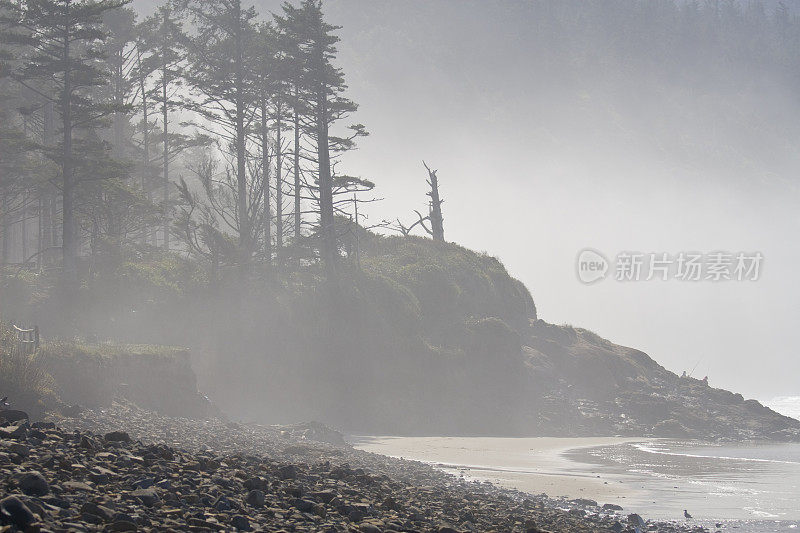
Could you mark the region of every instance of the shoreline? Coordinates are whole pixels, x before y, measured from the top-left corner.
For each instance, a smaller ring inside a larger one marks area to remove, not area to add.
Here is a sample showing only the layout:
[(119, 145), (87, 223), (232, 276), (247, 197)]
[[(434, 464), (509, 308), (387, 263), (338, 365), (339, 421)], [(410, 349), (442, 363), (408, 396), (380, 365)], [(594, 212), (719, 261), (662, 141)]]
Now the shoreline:
[[(800, 526), (798, 514), (781, 502), (790, 497), (788, 489), (753, 483), (774, 483), (775, 473), (757, 478), (766, 467), (787, 465), (794, 470), (785, 470), (785, 475), (798, 482), (796, 462), (756, 458), (746, 455), (741, 458), (700, 453), (704, 447), (714, 450), (731, 446), (726, 453), (734, 455), (736, 445), (750, 452), (794, 445), (790, 443), (709, 443), (648, 438), (493, 438), (360, 436), (349, 439), (358, 449), (421, 461), (442, 471), (469, 480), (488, 481), (498, 486), (533, 494), (546, 493), (557, 507), (568, 509), (577, 498), (593, 500), (599, 505), (612, 504), (621, 506), (621, 514), (638, 513), (656, 520), (665, 520), (691, 527), (701, 526), (713, 531), (726, 527), (756, 532), (797, 530)], [(684, 508), (690, 509), (695, 519), (683, 520)], [(755, 469), (751, 474), (742, 474), (747, 465)], [(653, 447), (675, 451), (651, 451)]]
[[(557, 500), (458, 477), (417, 461), (395, 459), (334, 443), (341, 435), (319, 425), (275, 426), (242, 425), (222, 420), (199, 420), (163, 417), (128, 404), (115, 404), (105, 409), (85, 411), (77, 418), (58, 420), (56, 424), (6, 427), (0, 435), (0, 453), (12, 460), (0, 462), (3, 498), (11, 496), (31, 510), (31, 517), (45, 529), (87, 531), (150, 531), (168, 529), (179, 531), (310, 531), (378, 533), (406, 531), (448, 533), (481, 531), (572, 532), (623, 531), (640, 520), (590, 502)], [(26, 493), (22, 478), (36, 471), (41, 477), (42, 492)], [(657, 522), (659, 532), (690, 531), (688, 525), (676, 522)]]
[[(625, 507), (628, 500), (636, 500), (640, 491), (629, 485), (621, 476), (610, 473), (600, 473), (567, 457), (568, 453), (597, 447), (652, 440), (644, 438), (620, 437), (564, 437), (498, 438), (486, 437), (487, 441), (482, 446), (479, 441), (475, 449), (468, 449), (463, 446), (464, 439), (457, 437), (350, 436), (347, 441), (357, 449), (390, 457), (414, 460), (427, 464), (470, 481), (487, 481), (501, 487), (533, 494), (546, 493), (549, 497), (567, 499), (584, 498)], [(503, 441), (515, 445), (513, 449), (490, 447), (487, 439), (497, 442)], [(485, 439), (481, 437), (470, 437), (471, 441)], [(454, 446), (446, 446), (449, 440)]]

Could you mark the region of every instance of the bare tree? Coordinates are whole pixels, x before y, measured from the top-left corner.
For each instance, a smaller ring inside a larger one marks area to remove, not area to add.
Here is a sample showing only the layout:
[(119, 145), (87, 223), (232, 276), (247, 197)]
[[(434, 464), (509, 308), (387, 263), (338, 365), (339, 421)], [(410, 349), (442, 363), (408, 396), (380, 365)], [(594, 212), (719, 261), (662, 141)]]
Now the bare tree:
[(429, 208), (429, 217), (427, 217), (430, 221), (431, 226), (430, 231), (423, 223), (422, 226), (431, 236), (434, 240), (444, 242), (443, 216), (442, 215), (441, 205), (444, 201), (440, 198), (438, 182), (437, 170), (431, 170), (423, 160), (423, 163), (429, 175), (427, 182), (430, 187), (430, 191), (426, 194), (430, 197)]

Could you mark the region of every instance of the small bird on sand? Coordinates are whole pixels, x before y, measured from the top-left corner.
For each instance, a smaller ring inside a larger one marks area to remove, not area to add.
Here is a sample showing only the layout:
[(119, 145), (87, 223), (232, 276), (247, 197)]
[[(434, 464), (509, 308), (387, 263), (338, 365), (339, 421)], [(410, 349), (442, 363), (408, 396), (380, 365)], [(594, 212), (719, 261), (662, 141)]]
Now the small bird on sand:
[(684, 516), (686, 519), (690, 519), (693, 518), (691, 514), (689, 514), (687, 510), (684, 510)]
[(1, 399), (0, 400), (0, 407), (5, 407), (10, 405), (8, 401), (8, 396), (6, 396)]

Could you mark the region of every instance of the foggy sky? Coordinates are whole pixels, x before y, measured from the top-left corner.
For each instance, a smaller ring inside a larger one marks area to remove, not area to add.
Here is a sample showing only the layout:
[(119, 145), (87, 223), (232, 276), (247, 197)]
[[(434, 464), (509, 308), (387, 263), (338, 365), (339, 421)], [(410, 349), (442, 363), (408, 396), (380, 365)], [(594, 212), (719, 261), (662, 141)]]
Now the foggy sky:
[[(710, 384), (759, 398), (799, 394), (800, 359), (794, 352), (800, 338), (800, 309), (797, 183), (800, 166), (800, 105), (792, 82), (732, 53), (724, 66), (704, 56), (702, 42), (677, 43), (678, 54), (652, 58), (648, 49), (630, 57), (618, 44), (621, 35), (647, 43), (670, 36), (675, 28), (665, 26), (661, 37), (647, 29), (633, 36), (634, 23), (604, 18), (604, 2), (585, 2), (585, 17), (598, 20), (579, 32), (541, 24), (531, 13), (558, 12), (565, 3), (534, 3), (439, 0), (330, 0), (325, 8), (331, 22), (342, 25), (339, 65), (343, 67), (352, 97), (361, 107), (352, 122), (363, 122), (371, 134), (343, 163), (342, 171), (374, 180), (382, 202), (369, 207), (370, 221), (399, 217), (407, 222), (426, 206), (424, 159), (439, 171), (447, 240), (499, 257), (513, 275), (528, 285), (543, 320), (588, 328), (616, 343), (640, 348), (670, 370), (709, 376)], [(575, 274), (575, 255), (588, 246), (613, 258), (618, 252), (759, 251), (765, 256), (761, 279), (755, 282), (617, 282), (611, 278), (592, 286), (581, 285)], [(568, 55), (571, 46), (596, 52), (577, 59)], [(262, 13), (278, 9), (278, 2), (257, 2)], [(135, 0), (134, 7), (146, 11), (153, 1)]]

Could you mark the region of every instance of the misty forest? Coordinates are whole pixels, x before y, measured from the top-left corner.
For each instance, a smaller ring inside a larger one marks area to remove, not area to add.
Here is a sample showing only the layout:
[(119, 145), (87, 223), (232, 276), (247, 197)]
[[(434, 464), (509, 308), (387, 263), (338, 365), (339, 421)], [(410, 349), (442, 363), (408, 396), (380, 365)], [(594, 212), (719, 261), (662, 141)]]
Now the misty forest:
[[(800, 422), (744, 396), (670, 370), (639, 350), (612, 343), (587, 328), (546, 322), (532, 296), (551, 289), (522, 284), (493, 253), (492, 242), (515, 242), (541, 264), (551, 260), (525, 226), (559, 234), (536, 216), (545, 199), (532, 198), (522, 224), (511, 224), (502, 214), (521, 193), (513, 179), (480, 171), (468, 198), (458, 193), (474, 152), (407, 139), (434, 130), (459, 139), (472, 136), (502, 160), (555, 161), (570, 143), (585, 143), (587, 158), (628, 150), (635, 162), (650, 158), (646, 135), (663, 155), (648, 160), (667, 169), (679, 160), (711, 174), (737, 169), (725, 186), (759, 187), (755, 169), (777, 182), (796, 165), (800, 84), (800, 12), (788, 2), (648, 0), (463, 2), (293, 0), (282, 4), (236, 0), (0, 0), (0, 398), (0, 531), (60, 530), (511, 531), (641, 531), (648, 506), (604, 488), (524, 486), (486, 476), (494, 486), (444, 474), (434, 467), (361, 451), (446, 464), (469, 460), (372, 449), (350, 435), (414, 437), (639, 438), (707, 442), (800, 443)], [(470, 129), (470, 120), (439, 123), (436, 109), (465, 102), (466, 116), (492, 115), (484, 132)], [(373, 131), (360, 115), (358, 94), (398, 111)], [(690, 512), (653, 509), (660, 531), (687, 531)], [(375, 150), (369, 144), (394, 119), (407, 124)], [(460, 240), (480, 225), (487, 252), (472, 251)], [(544, 165), (520, 164), (520, 174), (536, 188)], [(411, 63), (425, 65), (431, 76), (398, 82)], [(700, 133), (680, 129), (689, 117), (715, 125)], [(357, 54), (347, 45), (348, 28), (340, 19), (359, 27)], [(390, 35), (406, 47), (392, 51), (379, 39)], [(522, 139), (533, 130), (530, 145), (482, 140)], [(452, 86), (441, 85), (447, 69), (460, 73)], [(650, 177), (653, 194), (673, 183)], [(604, 133), (609, 124), (626, 134), (622, 141)], [(700, 516), (738, 520), (706, 508)], [(700, 185), (682, 184), (687, 197)], [(384, 81), (369, 81), (376, 68)]]

